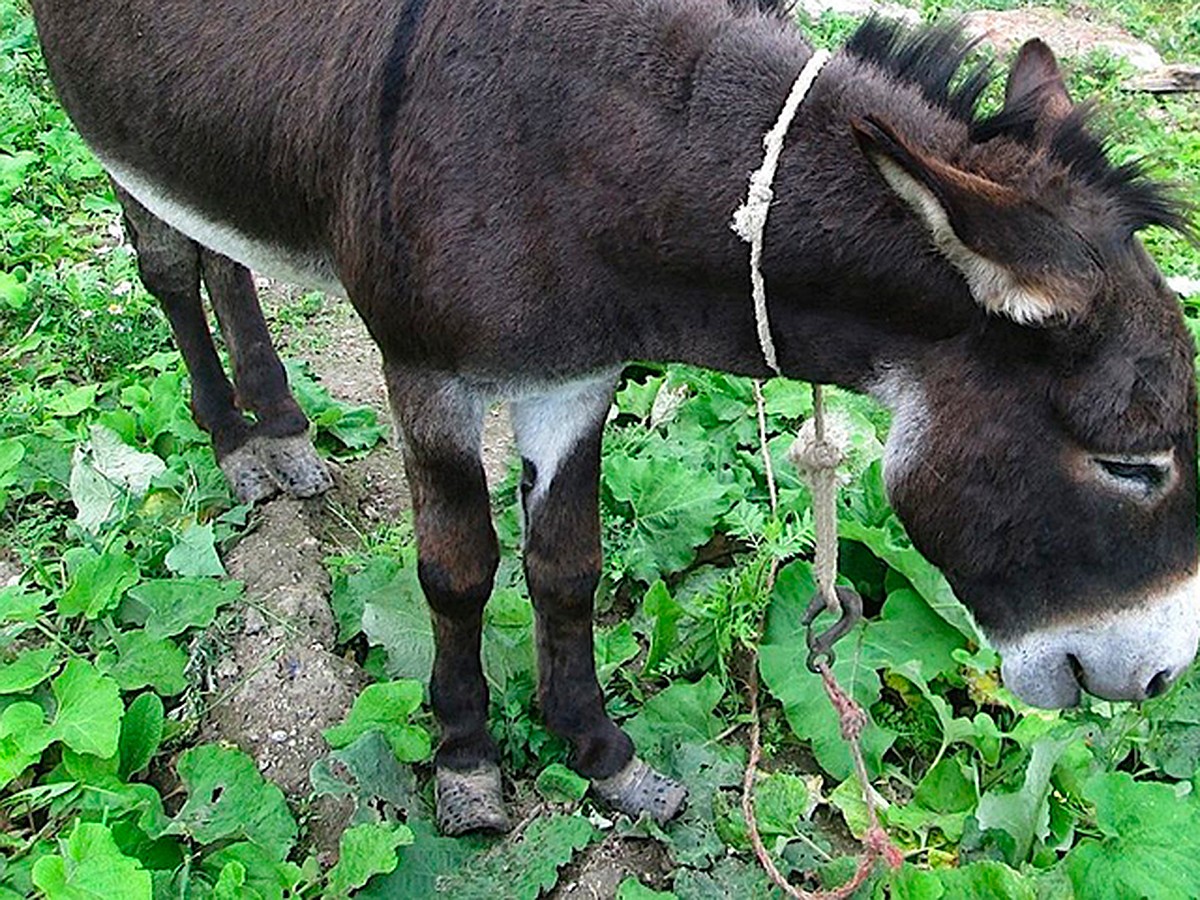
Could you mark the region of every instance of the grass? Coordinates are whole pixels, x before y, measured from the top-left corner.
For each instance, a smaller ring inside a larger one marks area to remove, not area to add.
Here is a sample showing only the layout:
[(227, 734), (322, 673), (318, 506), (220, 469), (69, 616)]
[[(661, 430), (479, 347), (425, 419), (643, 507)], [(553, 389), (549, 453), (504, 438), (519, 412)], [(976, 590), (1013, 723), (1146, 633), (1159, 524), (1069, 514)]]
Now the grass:
[[(291, 805), (241, 752), (195, 740), (202, 713), (215, 699), (204, 677), (221, 656), (220, 634), (246, 600), (220, 562), (255, 514), (234, 504), (186, 405), (187, 379), (159, 309), (140, 286), (104, 176), (53, 100), (24, 3), (0, 0), (0, 430), (0, 829), (0, 897), (419, 897), (536, 896), (599, 841), (653, 841), (670, 874), (626, 879), (620, 897), (770, 895), (749, 851), (736, 795), (745, 761), (747, 647), (760, 648), (767, 764), (755, 790), (759, 824), (780, 866), (794, 877), (832, 885), (849, 874), (837, 850), (864, 822), (843, 749), (821, 692), (802, 668), (798, 602), (811, 588), (808, 496), (780, 460), (783, 517), (769, 516), (749, 381), (680, 367), (627, 372), (606, 441), (602, 491), (606, 548), (596, 652), (611, 711), (656, 766), (688, 781), (692, 806), (677, 825), (610, 822), (590, 804), (534, 708), (532, 614), (516, 561), (520, 530), (515, 469), (493, 497), (505, 559), (484, 628), (494, 727), (527, 825), (522, 839), (439, 839), (432, 826), (426, 771), (432, 724), (422, 687), (431, 648), (408, 522), (373, 528), (342, 509), (341, 544), (326, 549), (343, 651), (373, 677), (313, 770), (313, 796)], [(875, 611), (839, 649), (838, 674), (871, 713), (864, 745), (874, 784), (889, 803), (882, 816), (908, 861), (899, 872), (875, 877), (859, 897), (1194, 897), (1200, 821), (1200, 676), (1193, 672), (1166, 696), (1139, 708), (1093, 701), (1077, 712), (1048, 714), (1027, 709), (998, 685), (996, 654), (980, 644), (937, 573), (913, 553), (882, 497), (879, 456), (887, 417), (866, 400), (834, 392), (833, 405), (856, 439), (843, 519), (843, 570)], [(1200, 186), (1200, 96), (1154, 97), (1123, 91), (1124, 66), (1101, 56), (1071, 62), (1071, 88), (1098, 101), (1118, 158), (1141, 157), (1193, 197)], [(1189, 3), (1104, 0), (1086, 14), (1127, 27), (1172, 58), (1200, 59), (1200, 14)], [(367, 411), (346, 409), (294, 364), (291, 376), (328, 452), (367, 453), (380, 431)], [(298, 809), (327, 794), (345, 797), (358, 811), (340, 838), (341, 863), (319, 859)], [(768, 431), (777, 457), (810, 409), (806, 387), (778, 381), (766, 385)], [(297, 293), (275, 321), (308, 352), (322, 352), (330, 305), (319, 295)], [(1200, 276), (1200, 252), (1173, 234), (1152, 231), (1145, 239), (1167, 274)], [(835, 43), (853, 22), (828, 15), (810, 25), (819, 41)], [(764, 574), (776, 558), (791, 559), (768, 596)], [(958, 2), (922, 5), (925, 15), (967, 9)], [(667, 395), (678, 398), (670, 417), (651, 414)], [(1200, 296), (1185, 301), (1189, 321), (1200, 324)]]

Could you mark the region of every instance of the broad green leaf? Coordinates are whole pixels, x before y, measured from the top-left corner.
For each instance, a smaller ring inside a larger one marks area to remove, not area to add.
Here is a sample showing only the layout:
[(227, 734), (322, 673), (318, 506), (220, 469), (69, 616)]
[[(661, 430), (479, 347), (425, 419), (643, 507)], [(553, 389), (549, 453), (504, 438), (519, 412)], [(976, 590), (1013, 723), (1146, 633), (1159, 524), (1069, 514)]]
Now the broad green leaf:
[[(15, 479), (15, 470), (25, 456), (26, 452), (24, 445), (21, 441), (15, 438), (0, 440), (0, 486), (12, 484)], [(0, 273), (1, 279), (4, 273)]]
[(560, 803), (580, 801), (586, 794), (589, 786), (589, 781), (560, 763), (554, 763), (541, 770), (534, 785), (542, 797), (551, 802)]
[(990, 790), (980, 799), (975, 815), (981, 830), (993, 828), (1001, 830), (1012, 836), (1014, 842), (1010, 864), (1021, 864), (1026, 860), (1035, 840), (1044, 839), (1049, 833), (1049, 804), (1050, 778), (1055, 764), (1071, 742), (1072, 738), (1056, 739), (1044, 735), (1033, 743), (1023, 786), (1015, 792), (1006, 793)]
[(114, 633), (113, 639), (117, 652), (115, 657), (110, 651), (97, 655), (97, 665), (100, 670), (114, 678), (124, 692), (151, 686), (163, 696), (174, 696), (186, 689), (188, 683), (185, 671), (189, 656), (169, 638), (153, 638), (143, 628)]
[(653, 674), (671, 651), (678, 644), (678, 621), (684, 614), (683, 608), (674, 600), (664, 582), (657, 580), (648, 591), (643, 600), (643, 610), (653, 621), (649, 647), (643, 669), (643, 674)]
[(335, 420), (325, 425), (329, 432), (350, 450), (359, 451), (368, 450), (387, 437), (388, 429), (386, 425), (380, 423), (374, 410), (366, 406), (358, 406), (342, 410)]
[(890, 593), (879, 618), (868, 622), (863, 640), (864, 652), (869, 664), (878, 667), (894, 668), (909, 661), (918, 665), (924, 682), (929, 683), (939, 676), (956, 671), (957, 664), (951, 653), (956, 649), (965, 648), (966, 640), (961, 633), (939, 617), (919, 595), (909, 589)]
[[(789, 839), (795, 836), (811, 808), (816, 806), (816, 798), (811, 797), (808, 786), (802, 778), (787, 772), (760, 773), (754, 785), (754, 810), (758, 830), (768, 847), (772, 846), (777, 838)], [(722, 796), (718, 807), (723, 809), (716, 824), (722, 840), (732, 848), (745, 852), (752, 848), (739, 797), (736, 801)]]
[(77, 452), (73, 458), (69, 481), (70, 497), (77, 510), (76, 521), (84, 530), (95, 533), (114, 513), (121, 498), (121, 490), (98, 472), (82, 452)]
[(203, 525), (192, 524), (183, 531), (174, 547), (165, 556), (165, 564), (169, 570), (182, 577), (226, 577), (227, 573), (216, 551), (214, 529), (211, 522)]
[(117, 433), (111, 429), (100, 425), (92, 425), (89, 430), (90, 440), (91, 462), (96, 471), (113, 484), (127, 491), (135, 498), (140, 498), (146, 493), (152, 480), (166, 470), (166, 464), (155, 454), (137, 450), (125, 443)]
[(65, 418), (73, 417), (83, 412), (94, 408), (99, 386), (95, 384), (89, 384), (75, 387), (65, 393), (61, 394), (47, 404), (47, 409), (55, 415)]
[(378, 822), (390, 814), (408, 818), (418, 807), (413, 771), (410, 766), (401, 766), (385, 737), (378, 731), (369, 731), (350, 745), (313, 764), (310, 775), (314, 793), (352, 798), (356, 806), (351, 824)]
[[(423, 900), (440, 896), (468, 898), (465, 894), (451, 894), (446, 890), (447, 882), (463, 869), (476, 863), (484, 851), (493, 845), (485, 838), (470, 836), (459, 838), (446, 838), (437, 834), (432, 824), (417, 818), (408, 823), (414, 838), (412, 845), (398, 847), (399, 862), (393, 872), (374, 879), (355, 895), (362, 900)], [(506, 873), (493, 884), (487, 897), (496, 897), (497, 885), (510, 886), (510, 878)], [(505, 900), (511, 895), (505, 893)]]
[(244, 873), (243, 884), (239, 893), (232, 895), (239, 900), (253, 900), (260, 897), (264, 900), (283, 900), (297, 896), (292, 891), (304, 878), (301, 867), (286, 861), (281, 861), (258, 844), (246, 840), (228, 845), (203, 857), (201, 865), (205, 872), (219, 881), (222, 874), (232, 866)]
[(50, 598), (42, 591), (28, 591), (17, 585), (10, 585), (0, 589), (0, 622), (15, 622), (30, 623), (35, 622)]
[(1178, 787), (1162, 783), (1138, 782), (1125, 772), (1097, 773), (1086, 783), (1085, 794), (1095, 805), (1097, 826), (1104, 836), (1100, 839), (1084, 838), (1068, 853), (1063, 865), (1079, 896), (1092, 900), (1126, 900), (1130, 898), (1200, 898), (1200, 828), (1200, 803), (1194, 790), (1181, 797)]
[(634, 876), (628, 876), (619, 885), (616, 896), (616, 900), (680, 900), (675, 893), (668, 891), (664, 892), (656, 891), (644, 885)]
[(1193, 666), (1185, 676), (1163, 697), (1144, 703), (1142, 708), (1151, 727), (1150, 735), (1142, 752), (1154, 764), (1170, 777), (1189, 780), (1200, 768), (1200, 667)]
[(230, 860), (221, 870), (219, 876), (213, 887), (212, 900), (258, 900), (261, 895), (251, 891), (246, 884), (246, 870), (243, 864), (236, 860)]
[(732, 505), (737, 490), (733, 485), (722, 483), (709, 471), (692, 469), (677, 460), (659, 457), (639, 458), (618, 453), (606, 455), (603, 461), (603, 481), (608, 493), (617, 504), (616, 512), (627, 519), (622, 528), (625, 537), (621, 550), (628, 574), (650, 584), (660, 575), (682, 570), (695, 558), (695, 549), (711, 539), (718, 520)]
[(849, 518), (839, 518), (839, 535), (842, 540), (858, 540), (908, 580), (935, 613), (975, 644), (984, 644), (983, 639), (968, 611), (957, 599), (944, 576), (912, 546), (898, 520), (893, 517), (882, 527), (869, 527)]
[(39, 760), (43, 750), (54, 740), (45, 722), (42, 707), (30, 702), (17, 702), (0, 712), (0, 787), (6, 785)]
[(348, 896), (353, 889), (361, 887), (375, 875), (391, 873), (398, 864), (397, 847), (414, 843), (414, 835), (407, 826), (397, 823), (368, 823), (347, 828), (341, 835), (339, 859), (328, 875), (329, 892), (335, 897)]
[(121, 778), (127, 780), (145, 768), (158, 750), (163, 737), (164, 709), (161, 699), (153, 692), (145, 692), (134, 699), (129, 705), (123, 718), (119, 742), (119, 771)]
[(704, 869), (686, 868), (679, 870), (674, 880), (673, 891), (678, 900), (756, 900), (776, 900), (780, 895), (755, 860), (744, 861), (736, 857), (726, 856), (717, 861), (712, 867)]
[(1033, 883), (1025, 879), (1017, 872), (1002, 863), (993, 861), (979, 861), (957, 868), (924, 870), (908, 864), (890, 875), (890, 897), (894, 900), (982, 900), (1034, 900), (1038, 893)]
[(90, 754), (104, 759), (113, 756), (117, 751), (124, 707), (120, 698), (118, 685), (113, 679), (99, 673), (91, 663), (81, 659), (68, 660), (63, 670), (50, 684), (58, 705), (50, 729), (51, 738), (61, 741), (76, 752)]
[(29, 690), (49, 678), (57, 668), (57, 651), (53, 646), (40, 649), (23, 651), (14, 661), (0, 666), (0, 694), (20, 693)]
[(73, 616), (82, 615), (89, 620), (93, 620), (115, 608), (126, 591), (138, 582), (140, 575), (136, 562), (123, 551), (116, 549), (88, 558), (73, 573), (69, 586), (57, 603), (57, 609), (62, 615)]
[(488, 854), (459, 869), (438, 885), (440, 891), (459, 900), (491, 900), (496, 897), (499, 886), (506, 900), (535, 900), (557, 883), (559, 868), (569, 863), (577, 852), (587, 846), (595, 836), (595, 830), (588, 820), (577, 816), (553, 816), (535, 819), (514, 843), (499, 846), (494, 853)]
[(303, 410), (316, 427), (319, 441), (326, 434), (336, 438), (339, 443), (349, 450), (367, 450), (386, 437), (387, 429), (378, 423), (376, 413), (370, 407), (349, 405), (334, 399), (325, 388), (309, 374), (308, 366), (301, 361), (284, 360), (290, 388)]
[(725, 729), (725, 723), (713, 714), (725, 691), (719, 680), (708, 673), (696, 682), (676, 681), (644, 703), (640, 712), (625, 724), (625, 730), (643, 752), (649, 753), (656, 742), (663, 738), (672, 741), (681, 738), (703, 744), (711, 741)]
[[(26, 284), (16, 278), (13, 274), (0, 270), (0, 304), (14, 310), (18, 310), (26, 308), (28, 301), (28, 292)], [(4, 189), (2, 179), (0, 179), (0, 194), (7, 193)]]
[(650, 416), (656, 398), (665, 380), (665, 376), (651, 376), (641, 383), (630, 380), (625, 382), (614, 398), (614, 402), (620, 413), (630, 415), (643, 420)]
[(70, 480), (71, 497), (77, 508), (77, 521), (85, 530), (93, 531), (110, 518), (125, 493), (136, 501), (145, 495), (152, 480), (166, 470), (166, 464), (156, 455), (138, 450), (126, 444), (116, 432), (104, 425), (92, 425), (89, 432), (90, 440), (75, 451)]
[(596, 629), (594, 639), (597, 677), (601, 687), (606, 687), (618, 669), (625, 663), (637, 656), (641, 648), (627, 620), (610, 627)]
[(188, 799), (164, 833), (188, 836), (201, 845), (226, 840), (247, 840), (256, 844), (278, 861), (285, 859), (296, 838), (297, 827), (279, 787), (264, 780), (251, 757), (240, 750), (210, 744), (189, 749), (179, 756), (177, 770), (188, 792)]
[(870, 826), (869, 814), (862, 790), (856, 776), (852, 775), (840, 783), (831, 793), (829, 797), (830, 804), (840, 812), (847, 827), (853, 836), (861, 840)]
[(402, 557), (403, 565), (390, 561), (373, 560), (356, 584), (348, 585), (345, 605), (335, 605), (340, 633), (353, 634), (352, 626), (356, 605), (361, 605), (361, 628), (371, 643), (382, 646), (387, 654), (387, 671), (391, 677), (427, 680), (431, 669), (434, 651), (432, 624), (429, 611), (417, 577), (415, 550), (410, 550)]
[(762, 777), (754, 786), (755, 814), (761, 834), (768, 835), (790, 836), (795, 833), (798, 822), (807, 814), (812, 801), (805, 781), (800, 777), (784, 772), (777, 772)]
[(918, 784), (914, 793), (914, 800), (929, 810), (940, 813), (954, 813), (967, 811), (974, 807), (976, 800), (975, 782), (964, 769), (964, 763), (957, 756), (942, 758), (929, 769)]
[[(760, 672), (771, 693), (782, 703), (790, 726), (797, 736), (810, 742), (817, 760), (826, 771), (840, 779), (848, 778), (853, 768), (849, 750), (841, 734), (839, 719), (826, 694), (821, 679), (806, 668), (807, 648), (802, 617), (809, 600), (816, 591), (809, 563), (795, 562), (780, 571), (768, 610), (767, 624), (760, 652)], [(841, 686), (866, 711), (879, 699), (881, 686), (874, 665), (874, 654), (863, 654), (863, 626), (858, 626), (838, 643), (833, 671)], [(870, 773), (879, 772), (883, 755), (896, 737), (894, 732), (879, 726), (868, 716), (868, 722), (861, 739), (864, 760)], [(816, 622), (818, 628), (828, 627), (830, 617), (824, 616)]]
[(61, 854), (44, 856), (33, 867), (33, 882), (51, 900), (152, 900), (151, 876), (138, 861), (121, 853), (108, 827), (100, 824), (79, 822), (61, 847)]
[(343, 723), (324, 730), (323, 735), (332, 747), (338, 749), (348, 746), (368, 731), (379, 731), (386, 737), (398, 759), (404, 762), (419, 762), (427, 758), (431, 750), (431, 740), (427, 731), (422, 727), (408, 723), (408, 717), (420, 707), (424, 689), (419, 681), (403, 680), (367, 686), (355, 701)]
[(202, 628), (211, 624), (219, 608), (237, 600), (244, 588), (242, 582), (192, 578), (176, 578), (146, 581), (128, 590), (122, 613), (132, 620), (144, 622), (146, 635), (154, 640), (181, 633), (191, 627)]
[(61, 751), (62, 769), (68, 777), (77, 783), (91, 787), (107, 789), (120, 787), (119, 772), (119, 759), (117, 755), (106, 758), (102, 758), (89, 754), (78, 753), (64, 746)]
[(484, 612), (483, 656), (485, 673), (490, 687), (497, 697), (506, 697), (513, 686), (520, 687), (535, 683), (536, 653), (533, 637), (533, 609), (530, 600), (514, 588), (500, 588), (494, 592)]
[(362, 570), (350, 574), (340, 573), (333, 580), (330, 602), (338, 627), (338, 644), (345, 643), (363, 630), (363, 618), (368, 602), (382, 601), (386, 603), (391, 594), (406, 589), (404, 583), (414, 573), (406, 573), (402, 563), (390, 557), (372, 557)]

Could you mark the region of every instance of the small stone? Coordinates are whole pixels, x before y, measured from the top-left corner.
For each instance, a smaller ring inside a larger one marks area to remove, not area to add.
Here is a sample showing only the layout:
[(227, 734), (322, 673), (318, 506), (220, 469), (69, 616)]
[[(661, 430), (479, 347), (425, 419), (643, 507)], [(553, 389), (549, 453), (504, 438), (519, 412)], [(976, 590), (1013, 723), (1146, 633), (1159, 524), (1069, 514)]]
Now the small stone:
[(259, 633), (266, 627), (266, 620), (260, 611), (256, 608), (250, 607), (245, 614), (243, 628), (244, 633), (251, 635)]
[(215, 673), (219, 679), (225, 680), (235, 678), (239, 672), (239, 667), (234, 659), (225, 659), (218, 663), (215, 669)]
[(276, 743), (285, 743), (288, 739), (288, 733), (283, 730), (276, 730), (271, 732), (269, 736), (272, 741)]

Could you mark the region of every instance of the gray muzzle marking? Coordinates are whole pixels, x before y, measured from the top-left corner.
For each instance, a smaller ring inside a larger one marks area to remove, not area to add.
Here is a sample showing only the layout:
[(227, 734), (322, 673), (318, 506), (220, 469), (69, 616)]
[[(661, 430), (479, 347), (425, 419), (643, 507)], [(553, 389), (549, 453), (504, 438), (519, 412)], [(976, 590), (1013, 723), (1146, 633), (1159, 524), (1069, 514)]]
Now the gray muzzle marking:
[(1088, 621), (1057, 625), (1035, 630), (1009, 642), (994, 642), (1003, 658), (1002, 675), (1006, 686), (1025, 702), (1043, 708), (1072, 707), (1079, 702), (1081, 688), (1103, 699), (1139, 701), (1161, 693), (1192, 663), (1200, 636), (1200, 577), (1192, 575), (1165, 594), (1130, 609), (1110, 613)]

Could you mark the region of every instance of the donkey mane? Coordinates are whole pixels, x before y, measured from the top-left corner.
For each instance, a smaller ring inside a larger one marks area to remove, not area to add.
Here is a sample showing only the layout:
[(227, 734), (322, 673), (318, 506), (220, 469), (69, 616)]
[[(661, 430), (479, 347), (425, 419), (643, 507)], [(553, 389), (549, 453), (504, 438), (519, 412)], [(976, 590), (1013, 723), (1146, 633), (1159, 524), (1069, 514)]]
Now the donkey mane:
[(1038, 132), (1040, 107), (1034, 94), (1014, 107), (985, 115), (978, 102), (997, 74), (990, 61), (968, 61), (979, 42), (967, 39), (958, 23), (912, 28), (898, 22), (871, 17), (856, 30), (844, 47), (847, 53), (919, 89), (928, 102), (968, 127), (971, 142), (981, 145), (1001, 137), (1033, 147), (1036, 143), (1048, 150), (1051, 157), (1082, 182), (1102, 192), (1116, 204), (1123, 225), (1130, 233), (1153, 224), (1171, 228), (1196, 241), (1198, 234), (1188, 220), (1194, 208), (1175, 193), (1172, 187), (1152, 180), (1140, 158), (1116, 165), (1109, 157), (1110, 137), (1093, 126), (1094, 107), (1088, 102), (1075, 107), (1070, 114), (1054, 125), (1052, 133)]

